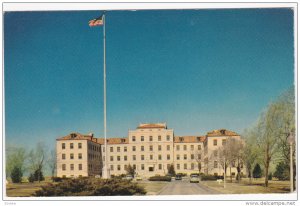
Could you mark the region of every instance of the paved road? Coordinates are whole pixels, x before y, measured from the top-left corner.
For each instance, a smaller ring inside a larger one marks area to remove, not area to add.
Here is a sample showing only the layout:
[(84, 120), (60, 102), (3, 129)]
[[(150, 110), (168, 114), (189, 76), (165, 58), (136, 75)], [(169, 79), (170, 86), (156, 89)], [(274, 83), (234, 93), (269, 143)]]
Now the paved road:
[(219, 194), (217, 191), (210, 189), (200, 183), (190, 183), (188, 179), (184, 180), (171, 180), (173, 181), (169, 183), (157, 194), (160, 195), (197, 195), (206, 194), (204, 195), (213, 194)]

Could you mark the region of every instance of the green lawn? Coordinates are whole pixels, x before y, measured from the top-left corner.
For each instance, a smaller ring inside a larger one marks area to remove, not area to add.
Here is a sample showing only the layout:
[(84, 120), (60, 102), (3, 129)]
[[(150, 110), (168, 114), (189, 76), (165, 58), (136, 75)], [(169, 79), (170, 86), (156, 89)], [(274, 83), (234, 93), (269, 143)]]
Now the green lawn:
[(289, 181), (285, 181), (271, 180), (269, 182), (269, 187), (264, 187), (264, 180), (263, 178), (257, 179), (252, 181), (252, 184), (249, 183), (249, 180), (250, 179), (246, 178), (241, 181), (241, 183), (236, 183), (235, 180), (231, 184), (229, 180), (226, 181), (226, 188), (223, 187), (223, 182), (219, 184), (218, 182), (214, 181), (201, 181), (201, 184), (205, 185), (222, 193), (229, 194), (249, 194), (270, 193), (286, 193), (290, 192), (289, 187)]

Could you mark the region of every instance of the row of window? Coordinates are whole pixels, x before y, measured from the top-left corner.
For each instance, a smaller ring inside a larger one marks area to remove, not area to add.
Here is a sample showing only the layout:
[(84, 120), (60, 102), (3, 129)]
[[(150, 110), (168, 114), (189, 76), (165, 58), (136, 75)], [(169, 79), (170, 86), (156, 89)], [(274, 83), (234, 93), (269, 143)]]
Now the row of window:
[[(218, 145), (218, 140), (216, 139), (213, 140), (213, 145), (216, 146)], [(226, 139), (222, 139), (222, 146), (226, 145)]]
[[(74, 149), (74, 143), (70, 143), (69, 146), (70, 149)], [(82, 149), (82, 143), (78, 143), (77, 147), (78, 149)], [(62, 149), (66, 149), (66, 143), (62, 143)]]
[[(162, 150), (162, 145), (157, 145), (157, 150), (160, 151)], [(137, 151), (137, 146), (132, 146), (132, 152)], [(141, 146), (139, 151), (145, 151), (145, 146), (141, 145), (143, 146)], [(153, 151), (154, 149), (153, 145), (150, 145), (149, 147), (149, 151)], [(195, 145), (190, 145), (190, 149), (192, 152), (195, 148)], [(167, 151), (170, 151), (171, 145), (167, 145), (166, 148)], [(180, 151), (180, 147), (181, 145), (176, 145), (176, 150)], [(124, 153), (125, 152), (129, 151), (127, 149), (127, 147), (126, 145), (123, 149)], [(117, 152), (121, 152), (121, 147), (117, 147), (116, 150)], [(183, 146), (183, 150), (186, 151), (187, 149), (187, 145), (182, 145)], [(112, 152), (114, 152), (114, 147), (111, 146), (109, 151)], [(197, 145), (197, 149), (200, 150), (201, 150), (201, 145)], [(103, 150), (104, 152), (104, 147)]]
[[(132, 159), (133, 161), (137, 160), (137, 155), (132, 155)], [(170, 160), (171, 158), (170, 154), (167, 154), (166, 156), (166, 160)], [(157, 157), (158, 160), (162, 160), (162, 156), (160, 153)], [(154, 159), (154, 155), (149, 155), (149, 160), (153, 160)], [(140, 158), (140, 160), (145, 160), (145, 155), (141, 155)], [(127, 161), (128, 159), (126, 154), (123, 158), (123, 161)], [(121, 161), (121, 156), (117, 156), (116, 159), (117, 161)], [(110, 156), (110, 161), (114, 161), (114, 156)]]
[[(96, 154), (90, 154), (89, 152), (88, 157), (89, 160), (94, 160), (96, 159), (101, 160), (101, 156)], [(78, 153), (77, 159), (81, 159), (83, 158), (82, 153)], [(74, 158), (74, 154), (72, 153), (70, 153), (70, 159), (73, 160)], [(62, 159), (65, 160), (66, 158), (66, 154), (62, 154)]]
[[(201, 154), (198, 154), (194, 155), (196, 154), (191, 154), (190, 157), (191, 160), (193, 160), (197, 158), (197, 160), (201, 160)], [(187, 156), (189, 155), (185, 154), (183, 156), (184, 161), (185, 160), (187, 160)], [(176, 160), (180, 160), (180, 155), (176, 155)]]
[[(146, 141), (146, 140), (145, 136), (140, 136), (140, 140), (141, 142)], [(162, 137), (160, 134), (157, 138), (157, 141), (162, 141)], [(150, 142), (154, 140), (153, 136), (149, 136), (148, 141), (150, 141)], [(136, 136), (132, 136), (132, 140), (134, 143), (137, 139)], [(167, 135), (166, 137), (166, 141), (170, 141), (170, 135)]]
[[(196, 163), (193, 163), (189, 164), (185, 163), (183, 164), (176, 164), (176, 169), (179, 170), (182, 168), (182, 169), (186, 170), (191, 169), (189, 170), (194, 170), (199, 169), (200, 165)], [(122, 170), (121, 169), (121, 165), (110, 165), (110, 170), (113, 171), (114, 171), (115, 168), (118, 171)], [(138, 165), (134, 164), (133, 163), (133, 168), (136, 170), (145, 170), (145, 165), (143, 164), (140, 165), (140, 168), (138, 168)], [(171, 165), (169, 164), (164, 166), (163, 168), (163, 164), (158, 164), (158, 170), (162, 170), (163, 169), (167, 170), (167, 168)], [(154, 167), (149, 167), (148, 169), (149, 171), (153, 171), (155, 170)], [(124, 165), (123, 168), (126, 172), (128, 166), (129, 165)], [(187, 166), (189, 165), (190, 167)]]
[[(66, 164), (62, 164), (62, 170), (65, 171), (68, 169), (65, 167), (67, 167)], [(73, 171), (74, 169), (74, 164), (70, 164), (70, 170)], [(82, 164), (78, 164), (78, 170), (82, 170)]]

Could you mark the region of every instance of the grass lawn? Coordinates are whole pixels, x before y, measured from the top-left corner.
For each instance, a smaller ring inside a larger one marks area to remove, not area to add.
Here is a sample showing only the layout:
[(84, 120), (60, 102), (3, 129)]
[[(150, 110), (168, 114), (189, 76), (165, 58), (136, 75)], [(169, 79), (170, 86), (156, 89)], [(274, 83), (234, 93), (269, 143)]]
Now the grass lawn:
[(42, 188), (40, 187), (46, 185), (50, 182), (46, 181), (44, 181), (39, 183), (38, 182), (30, 183), (27, 182), (23, 183), (10, 183), (6, 185), (6, 195), (9, 197), (26, 197), (33, 196), (34, 192)]
[(163, 187), (169, 183), (170, 182), (156, 181), (147, 181), (143, 182), (140, 182), (138, 183), (139, 185), (144, 187), (147, 192), (147, 195), (156, 195)]
[(290, 191), (289, 188), (289, 181), (285, 181), (271, 180), (269, 182), (269, 187), (264, 187), (264, 179), (262, 178), (255, 180), (252, 181), (252, 184), (250, 184), (248, 178), (243, 179), (240, 183), (236, 183), (234, 179), (232, 184), (228, 179), (226, 182), (226, 188), (223, 188), (223, 182), (219, 184), (218, 182), (214, 181), (201, 181), (201, 184), (205, 185), (213, 189), (220, 191), (221, 193), (230, 194), (246, 194), (273, 193), (287, 193)]

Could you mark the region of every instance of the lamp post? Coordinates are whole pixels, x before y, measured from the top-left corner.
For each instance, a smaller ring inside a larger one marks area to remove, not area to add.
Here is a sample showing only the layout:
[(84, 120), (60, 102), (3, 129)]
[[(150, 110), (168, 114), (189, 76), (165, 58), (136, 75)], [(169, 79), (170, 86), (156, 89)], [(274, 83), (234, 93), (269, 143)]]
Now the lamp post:
[(294, 138), (294, 134), (292, 133), (291, 132), (288, 138), (288, 140), (290, 148), (290, 192), (293, 192), (293, 188), (294, 190), (293, 185), (293, 144), (295, 140)]

